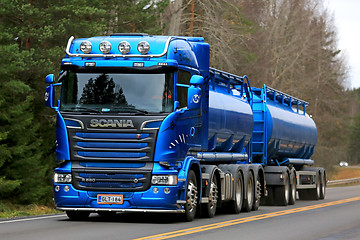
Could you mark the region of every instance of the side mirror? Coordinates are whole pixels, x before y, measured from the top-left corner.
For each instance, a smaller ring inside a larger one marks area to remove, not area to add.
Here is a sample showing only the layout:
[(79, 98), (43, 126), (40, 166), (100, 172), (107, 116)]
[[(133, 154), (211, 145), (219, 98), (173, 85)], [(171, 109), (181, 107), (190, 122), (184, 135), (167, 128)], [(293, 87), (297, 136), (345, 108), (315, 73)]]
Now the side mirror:
[(54, 108), (54, 88), (52, 84), (51, 84), (47, 87), (46, 87), (44, 99), (45, 101), (45, 106), (52, 108)]
[(55, 78), (54, 75), (55, 74), (50, 74), (48, 75), (47, 75), (45, 79), (45, 83), (50, 84), (54, 83)]
[(193, 75), (190, 80), (190, 85), (194, 85), (196, 86), (204, 84), (204, 78), (202, 76), (198, 75)]

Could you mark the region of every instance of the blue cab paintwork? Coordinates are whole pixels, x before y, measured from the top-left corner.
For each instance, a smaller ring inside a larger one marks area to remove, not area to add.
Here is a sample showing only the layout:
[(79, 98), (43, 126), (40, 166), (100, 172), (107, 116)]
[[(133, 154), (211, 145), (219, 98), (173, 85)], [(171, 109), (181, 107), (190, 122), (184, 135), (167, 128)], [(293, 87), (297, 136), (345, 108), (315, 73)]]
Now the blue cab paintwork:
[[(199, 74), (206, 80), (200, 88), (201, 95), (199, 108), (195, 107), (190, 109), (177, 109), (165, 117), (163, 121), (150, 124), (146, 127), (159, 128), (155, 146), (152, 175), (171, 174), (177, 175), (178, 182), (174, 186), (152, 186), (143, 192), (111, 192), (115, 194), (122, 194), (125, 202), (121, 205), (116, 204), (110, 205), (97, 203), (97, 194), (107, 192), (86, 191), (75, 189), (71, 184), (54, 184), (60, 187), (59, 191), (54, 191), (55, 204), (59, 207), (72, 207), (138, 209), (152, 209), (175, 210), (183, 209), (184, 205), (179, 205), (176, 201), (185, 201), (185, 194), (186, 180), (190, 169), (196, 170), (199, 177), (198, 181), (201, 185), (201, 161), (189, 155), (190, 151), (197, 151), (232, 152), (237, 153), (244, 152), (253, 134), (255, 117), (250, 103), (250, 99), (242, 94), (236, 89), (218, 85), (209, 73), (210, 48), (203, 38), (181, 37), (174, 37), (170, 43), (168, 51), (164, 56), (155, 58), (108, 58), (98, 57), (92, 58), (72, 57), (66, 56), (62, 61), (62, 65), (68, 65), (85, 66), (85, 62), (95, 62), (96, 67), (133, 67), (134, 63), (143, 62), (145, 68), (165, 63), (169, 66), (173, 66), (188, 70), (193, 74)], [(266, 110), (268, 157), (275, 158), (286, 156), (309, 158), (316, 143), (316, 127), (313, 121), (306, 115), (301, 115), (282, 105), (268, 100)], [(102, 40), (110, 41), (113, 46), (109, 54), (120, 54), (116, 46), (122, 41), (128, 41), (131, 46), (130, 54), (139, 54), (136, 49), (137, 45), (140, 41), (148, 41), (150, 45), (150, 50), (148, 54), (161, 54), (164, 50), (168, 36), (109, 36), (73, 40), (70, 49), (71, 53), (81, 53), (80, 48), (81, 41), (88, 40), (93, 44), (91, 53), (100, 54), (99, 45)], [(74, 126), (73, 122), (65, 121), (57, 108), (57, 114), (57, 125), (56, 129), (57, 137), (56, 156), (60, 164), (54, 171), (60, 173), (71, 173), (71, 168), (69, 138), (66, 126)], [(104, 164), (88, 163), (90, 166), (107, 167), (109, 163)], [(105, 144), (100, 147), (119, 147), (119, 145)], [(117, 153), (108, 152), (108, 157), (118, 157)], [(122, 133), (111, 135), (115, 138), (123, 138)], [(164, 193), (164, 187), (170, 188), (170, 193)], [(167, 162), (170, 167), (164, 167), (160, 162)], [(64, 191), (64, 185), (71, 187), (68, 192)], [(78, 154), (86, 157), (88, 153), (80, 152)], [(154, 187), (159, 189), (158, 193), (154, 193)], [(177, 83), (177, 73), (174, 82)], [(129, 144), (128, 148), (135, 147)]]

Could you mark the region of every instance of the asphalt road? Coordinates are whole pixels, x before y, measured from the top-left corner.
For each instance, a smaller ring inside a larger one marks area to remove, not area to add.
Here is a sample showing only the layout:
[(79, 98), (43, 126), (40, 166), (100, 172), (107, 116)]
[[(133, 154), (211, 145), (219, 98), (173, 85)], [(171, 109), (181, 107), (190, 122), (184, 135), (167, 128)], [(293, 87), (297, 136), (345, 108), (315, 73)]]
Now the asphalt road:
[(73, 222), (68, 220), (65, 214), (39, 217), (5, 220), (0, 220), (0, 240), (32, 240), (39, 239), (66, 240), (75, 239), (79, 240), (136, 239), (224, 239), (236, 239), (258, 239), (275, 240), (289, 239), (293, 240), (302, 239), (310, 240), (315, 239), (327, 240), (348, 239), (360, 239), (360, 186), (353, 186), (349, 187), (340, 187), (328, 188), (326, 199), (318, 201), (297, 201), (295, 206), (279, 207), (273, 207), (261, 206), (258, 211), (247, 213), (241, 213), (237, 215), (225, 214), (218, 214), (212, 219), (198, 218), (191, 222), (180, 222), (177, 215), (131, 214), (119, 214), (112, 218), (101, 217), (96, 214), (91, 214), (90, 218), (86, 221)]

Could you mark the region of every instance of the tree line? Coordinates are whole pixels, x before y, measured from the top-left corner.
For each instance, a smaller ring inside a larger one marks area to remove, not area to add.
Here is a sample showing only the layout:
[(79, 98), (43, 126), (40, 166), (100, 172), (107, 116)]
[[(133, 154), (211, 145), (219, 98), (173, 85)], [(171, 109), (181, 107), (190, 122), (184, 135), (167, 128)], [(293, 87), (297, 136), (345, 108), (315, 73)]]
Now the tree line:
[(280, 0), (126, 0), (119, 1), (79, 0), (73, 1), (35, 0), (1, 0), (0, 5), (0, 149), (0, 201), (6, 199), (23, 204), (32, 203), (50, 204), (52, 197), (51, 179), (55, 165), (55, 128), (56, 120), (53, 111), (45, 108), (43, 96), (45, 86), (44, 79), (47, 74), (59, 72), (61, 60), (64, 56), (64, 49), (69, 36), (86, 37), (125, 32), (144, 32), (149, 34), (203, 36), (211, 47), (211, 65), (222, 70), (240, 75), (248, 75), (253, 86), (260, 87), (264, 84), (295, 96), (310, 102), (309, 110), (318, 126), (319, 138), (314, 158), (318, 164), (329, 169), (339, 161), (346, 159), (353, 163), (360, 163), (360, 151), (358, 138), (360, 138), (360, 115), (357, 110), (359, 90), (353, 91), (347, 90), (347, 66), (336, 43), (337, 35), (331, 16), (319, 1), (311, 0), (284, 1)]

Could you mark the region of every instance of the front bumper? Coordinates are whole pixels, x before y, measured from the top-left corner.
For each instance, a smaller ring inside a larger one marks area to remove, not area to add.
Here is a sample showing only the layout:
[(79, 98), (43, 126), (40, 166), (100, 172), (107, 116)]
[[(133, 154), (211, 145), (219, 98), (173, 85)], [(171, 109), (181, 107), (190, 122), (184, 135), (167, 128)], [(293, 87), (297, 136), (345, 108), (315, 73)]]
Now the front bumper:
[(185, 213), (185, 210), (183, 209), (174, 210), (158, 209), (131, 209), (113, 208), (109, 209), (105, 208), (81, 208), (61, 207), (56, 207), (56, 210), (65, 211), (78, 211), (97, 212), (132, 212), (151, 213)]
[[(152, 186), (146, 191), (140, 192), (112, 192), (112, 194), (119, 194), (123, 195), (123, 204), (99, 204), (97, 201), (97, 194), (106, 194), (106, 192), (98, 192), (77, 190), (70, 184), (55, 184), (54, 187), (59, 186), (54, 192), (54, 198), (56, 206), (56, 209), (66, 211), (89, 211), (93, 212), (102, 211), (127, 212), (167, 212), (180, 213), (184, 212), (184, 201), (179, 200), (179, 186)], [(171, 193), (165, 193), (164, 188), (169, 188)], [(64, 190), (65, 186), (69, 187), (68, 191)], [(154, 192), (155, 187), (159, 190)]]

